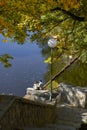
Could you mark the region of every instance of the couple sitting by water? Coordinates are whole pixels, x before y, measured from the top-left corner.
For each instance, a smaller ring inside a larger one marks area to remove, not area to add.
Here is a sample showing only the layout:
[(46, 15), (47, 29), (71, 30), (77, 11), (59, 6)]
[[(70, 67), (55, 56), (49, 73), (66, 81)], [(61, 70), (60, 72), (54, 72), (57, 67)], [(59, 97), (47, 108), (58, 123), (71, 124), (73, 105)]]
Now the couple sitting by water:
[(43, 88), (43, 84), (42, 80), (38, 81), (40, 82), (36, 81), (33, 86), (34, 90), (42, 90)]
[(36, 81), (33, 86), (33, 88), (30, 87), (26, 89), (26, 93), (27, 95), (32, 93), (31, 92), (31, 91), (36, 90), (43, 90), (43, 83), (41, 79), (39, 82)]

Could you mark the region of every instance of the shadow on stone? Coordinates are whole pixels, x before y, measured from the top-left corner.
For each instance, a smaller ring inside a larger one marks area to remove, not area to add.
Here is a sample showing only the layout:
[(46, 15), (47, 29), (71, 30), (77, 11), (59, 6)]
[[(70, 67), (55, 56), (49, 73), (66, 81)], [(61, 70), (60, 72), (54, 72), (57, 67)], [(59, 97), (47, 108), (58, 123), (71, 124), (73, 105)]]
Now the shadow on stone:
[(79, 130), (87, 130), (87, 124), (81, 124), (81, 128), (80, 126)]

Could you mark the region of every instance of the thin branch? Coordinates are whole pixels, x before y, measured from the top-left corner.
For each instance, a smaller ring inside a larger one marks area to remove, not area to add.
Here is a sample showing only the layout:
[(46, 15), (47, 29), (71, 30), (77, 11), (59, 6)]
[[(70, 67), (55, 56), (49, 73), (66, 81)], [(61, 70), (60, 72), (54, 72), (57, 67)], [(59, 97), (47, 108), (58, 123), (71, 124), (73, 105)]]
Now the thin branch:
[(86, 19), (83, 17), (81, 17), (74, 14), (69, 11), (67, 11), (63, 9), (59, 8), (61, 7), (56, 7), (56, 8), (49, 10), (52, 12), (57, 11), (61, 11), (72, 18), (72, 19), (82, 22), (80, 21), (84, 21)]
[[(64, 68), (63, 67), (61, 71), (60, 69), (60, 73), (59, 71), (56, 75), (55, 74), (53, 78), (52, 76), (52, 81), (56, 79), (55, 78), (59, 77), (64, 71), (65, 73), (65, 70), (71, 66), (74, 62), (78, 61), (78, 60), (80, 56), (81, 55), (78, 56), (73, 59), (72, 60), (72, 61), (67, 64)], [(50, 80), (45, 84), (44, 84), (43, 88), (46, 89), (48, 89), (46, 87), (50, 84)]]
[(73, 23), (72, 27), (71, 32), (66, 35), (65, 40), (65, 45), (66, 43), (66, 42), (70, 34), (73, 34), (75, 26), (76, 21), (73, 21)]
[(51, 32), (50, 31), (51, 31), (61, 23), (68, 19), (69, 18), (64, 18), (66, 19), (61, 20), (51, 28), (48, 30), (48, 32), (45, 33)]

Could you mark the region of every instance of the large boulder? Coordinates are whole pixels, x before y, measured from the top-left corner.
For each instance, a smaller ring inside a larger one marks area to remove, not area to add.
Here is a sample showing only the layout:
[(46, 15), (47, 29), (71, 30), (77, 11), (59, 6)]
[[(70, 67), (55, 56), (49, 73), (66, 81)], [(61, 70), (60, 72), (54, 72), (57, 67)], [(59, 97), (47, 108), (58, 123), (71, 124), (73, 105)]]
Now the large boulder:
[[(32, 88), (27, 88), (26, 95), (25, 94), (24, 98), (38, 102), (41, 102), (46, 103), (50, 102), (50, 91), (48, 90), (35, 90)], [(60, 94), (58, 92), (54, 91), (52, 91), (52, 101), (56, 103), (56, 101), (59, 102), (60, 98)]]
[(59, 90), (59, 91), (61, 94), (61, 103), (65, 104), (63, 103), (65, 103), (70, 105), (76, 107), (86, 108), (87, 104), (86, 106), (87, 102), (86, 99), (87, 101), (87, 88), (85, 87), (81, 87), (83, 88), (75, 86), (66, 84), (64, 83), (60, 83)]

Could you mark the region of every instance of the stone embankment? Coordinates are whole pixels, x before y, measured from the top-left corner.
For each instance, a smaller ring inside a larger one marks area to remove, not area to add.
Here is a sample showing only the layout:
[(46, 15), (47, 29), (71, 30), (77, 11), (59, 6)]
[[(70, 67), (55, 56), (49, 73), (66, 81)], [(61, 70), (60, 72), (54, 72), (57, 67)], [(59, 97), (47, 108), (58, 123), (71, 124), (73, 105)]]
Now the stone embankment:
[(54, 105), (44, 104), (39, 103), (25, 99), (20, 97), (12, 96), (0, 95), (0, 130), (17, 130), (21, 128), (23, 128), (27, 126), (41, 126), (47, 123), (50, 124), (48, 123), (53, 123), (55, 120), (55, 109)]
[[(36, 129), (45, 130), (87, 130), (87, 125), (86, 127), (87, 121), (87, 88), (83, 88), (77, 87), (71, 85), (67, 85), (63, 83), (61, 83), (60, 86), (57, 87), (56, 91), (53, 91), (52, 100), (51, 102), (49, 99), (50, 92), (47, 90), (31, 90), (22, 98), (17, 97), (13, 96), (4, 96), (0, 95), (0, 130), (38, 130)], [(84, 125), (84, 129), (83, 127)]]
[[(58, 85), (58, 89), (55, 90), (57, 91), (53, 91), (53, 99), (51, 103), (57, 104), (56, 105), (56, 123), (54, 124), (50, 124), (48, 128), (57, 130), (73, 130), (80, 129), (81, 125), (84, 124), (86, 125), (87, 123), (87, 89), (86, 87), (82, 88), (78, 86), (78, 87), (61, 83), (59, 87)], [(44, 91), (44, 93), (42, 93), (39, 91), (35, 91), (37, 90), (33, 91), (33, 94), (32, 91), (29, 91), (29, 93), (23, 97), (25, 98), (29, 98), (29, 99), (37, 102), (41, 102), (49, 104), (50, 103), (49, 100), (49, 96), (50, 94), (48, 90)], [(87, 130), (87, 125), (86, 128)]]

